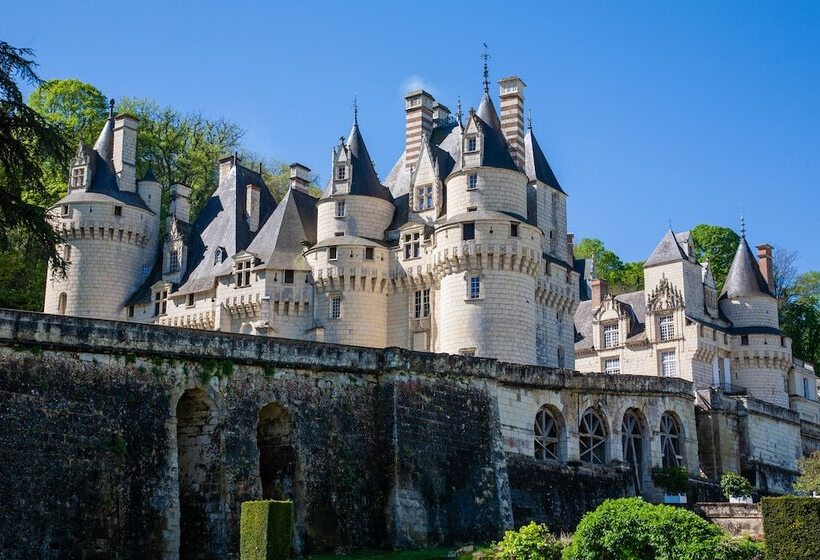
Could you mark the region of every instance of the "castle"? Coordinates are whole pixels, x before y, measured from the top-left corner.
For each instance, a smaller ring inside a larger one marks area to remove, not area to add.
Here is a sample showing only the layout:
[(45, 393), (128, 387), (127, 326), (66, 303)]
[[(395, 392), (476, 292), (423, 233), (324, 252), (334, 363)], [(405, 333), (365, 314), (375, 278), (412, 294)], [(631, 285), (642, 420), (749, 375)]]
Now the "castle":
[[(787, 492), (796, 474), (796, 459), (820, 447), (820, 412), (814, 368), (792, 358), (789, 339), (779, 330), (770, 245), (759, 246), (759, 263), (743, 235), (723, 290), (719, 295), (707, 263), (697, 263), (690, 235), (668, 231), (646, 263), (644, 291), (611, 296), (600, 279), (582, 279), (567, 231), (566, 195), (524, 117), (524, 82), (516, 76), (500, 80), (500, 115), (491, 99), (485, 65), (484, 90), (477, 110), (454, 115), (424, 90), (405, 95), (406, 149), (382, 183), (373, 166), (355, 112), (351, 133), (333, 148), (329, 180), (319, 199), (309, 194), (309, 168), (293, 163), (290, 188), (281, 201), (274, 201), (260, 174), (231, 156), (219, 160), (219, 186), (194, 221), (190, 219), (188, 186), (173, 184), (167, 222), (160, 229), (162, 188), (151, 174), (136, 180), (136, 120), (127, 115), (110, 116), (93, 149), (81, 145), (72, 164), (69, 193), (52, 208), (69, 271), (47, 280), (45, 312), (75, 317), (2, 317), (10, 349), (42, 339), (55, 347), (53, 358), (84, 383), (81, 370), (107, 380), (109, 363), (158, 402), (169, 453), (154, 501), (172, 500), (171, 510), (154, 513), (166, 526), (165, 546), (172, 558), (197, 532), (178, 519), (214, 519), (220, 502), (219, 547), (233, 541), (222, 533), (242, 497), (289, 497), (296, 500), (298, 537), (325, 547), (380, 542), (373, 534), (342, 537), (340, 517), (315, 519), (316, 511), (345, 512), (343, 503), (326, 504), (326, 457), (333, 446), (316, 443), (325, 431), (359, 449), (339, 462), (374, 482), (368, 518), (385, 524), (395, 546), (452, 540), (480, 517), (486, 533), (532, 517), (562, 524), (560, 512), (616, 493), (660, 497), (651, 477), (652, 467), (685, 466), (693, 479), (713, 479), (728, 471), (744, 472), (762, 492)], [(230, 453), (230, 492), (186, 499), (205, 489), (201, 465), (185, 466), (196, 456), (214, 470)], [(226, 356), (242, 373), (218, 383), (208, 369), (200, 381), (191, 375), (200, 356)], [(456, 528), (447, 524), (478, 487), (495, 496)], [(451, 480), (447, 466), (460, 460), (455, 454), (476, 454), (475, 470)], [(384, 481), (361, 457), (382, 457), (385, 452), (396, 470)], [(296, 465), (284, 466), (265, 456), (271, 446), (286, 447)], [(119, 345), (136, 352), (140, 369), (116, 363)], [(244, 426), (223, 437), (212, 435), (235, 421)], [(153, 354), (185, 362), (152, 365)], [(344, 494), (350, 485), (334, 478), (333, 493)], [(577, 495), (561, 485), (568, 480), (584, 490)], [(14, 367), (25, 372), (26, 360), (17, 352)], [(426, 451), (434, 455), (428, 465), (417, 462)], [(129, 399), (124, 405), (137, 415), (143, 412)], [(87, 329), (99, 338), (84, 342)], [(249, 439), (258, 430), (257, 451)], [(146, 380), (147, 365), (158, 373)], [(325, 398), (333, 409), (317, 407)]]

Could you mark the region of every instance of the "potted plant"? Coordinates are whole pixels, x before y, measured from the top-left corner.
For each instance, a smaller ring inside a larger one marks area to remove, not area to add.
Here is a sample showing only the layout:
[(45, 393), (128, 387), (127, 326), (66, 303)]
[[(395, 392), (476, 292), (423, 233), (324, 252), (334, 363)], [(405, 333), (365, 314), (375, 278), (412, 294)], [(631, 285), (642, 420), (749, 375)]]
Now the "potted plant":
[(653, 479), (656, 485), (664, 490), (664, 503), (671, 504), (687, 504), (687, 498), (686, 494), (689, 488), (689, 475), (686, 467), (665, 467), (653, 469)]
[(730, 503), (753, 503), (752, 494), (754, 489), (746, 478), (738, 474), (731, 472), (726, 472), (721, 476), (720, 483), (723, 495), (729, 499)]

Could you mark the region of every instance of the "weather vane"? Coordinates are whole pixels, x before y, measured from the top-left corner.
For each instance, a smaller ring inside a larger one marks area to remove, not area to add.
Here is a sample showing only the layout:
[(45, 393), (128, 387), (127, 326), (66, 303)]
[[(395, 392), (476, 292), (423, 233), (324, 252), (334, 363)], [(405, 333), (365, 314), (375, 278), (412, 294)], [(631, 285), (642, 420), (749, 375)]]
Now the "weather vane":
[(740, 222), (740, 231), (741, 237), (745, 239), (746, 233), (746, 229), (745, 220), (742, 209), (741, 211)]
[(358, 110), (357, 97), (354, 93), (353, 105), (354, 117), (354, 124), (358, 125)]
[(488, 51), (488, 45), (485, 43), (483, 43), (484, 51), (482, 58), (484, 62), (483, 67), (483, 76), (484, 80), (483, 82), (484, 88), (484, 92), (487, 93), (489, 92), (489, 78), (488, 61), (490, 58)]

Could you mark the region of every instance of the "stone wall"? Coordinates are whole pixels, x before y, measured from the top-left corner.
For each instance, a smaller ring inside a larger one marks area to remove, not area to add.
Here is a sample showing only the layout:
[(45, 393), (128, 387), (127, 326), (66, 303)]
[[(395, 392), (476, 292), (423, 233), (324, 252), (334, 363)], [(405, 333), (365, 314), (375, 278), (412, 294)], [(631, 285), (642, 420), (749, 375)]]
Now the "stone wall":
[(693, 505), (694, 512), (719, 526), (730, 535), (737, 537), (742, 536), (750, 536), (763, 537), (763, 526), (759, 503), (751, 504), (734, 504), (723, 502), (703, 502)]

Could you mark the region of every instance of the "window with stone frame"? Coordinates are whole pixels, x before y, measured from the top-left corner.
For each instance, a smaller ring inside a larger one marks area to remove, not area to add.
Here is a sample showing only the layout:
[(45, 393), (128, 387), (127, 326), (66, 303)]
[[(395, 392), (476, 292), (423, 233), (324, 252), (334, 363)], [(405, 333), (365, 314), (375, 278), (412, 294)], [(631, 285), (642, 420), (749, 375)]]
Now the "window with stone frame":
[(558, 367), (560, 368), (564, 368), (566, 364), (565, 363), (565, 355), (564, 350), (560, 345), (557, 349), (557, 357)]
[(169, 251), (169, 255), (168, 268), (167, 266), (168, 273), (173, 273), (178, 272), (180, 268), (179, 255), (179, 251), (175, 248), (171, 248)]
[(609, 374), (621, 374), (621, 365), (619, 356), (613, 358), (608, 358), (604, 359), (604, 373)]
[(468, 291), (469, 299), (479, 299), (481, 296), (481, 284), (479, 276), (473, 276), (469, 278)]
[(586, 464), (602, 465), (606, 463), (607, 455), (606, 447), (607, 439), (607, 431), (605, 423), (602, 417), (594, 410), (590, 408), (585, 411), (579, 424), (579, 440), (580, 460)]
[(188, 294), (186, 303), (187, 307), (194, 307), (195, 303), (195, 293), (190, 293), (192, 294)]
[(114, 207), (114, 215), (120, 217), (122, 216), (122, 206), (118, 205), (117, 205), (115, 206)]
[(336, 179), (339, 180), (345, 180), (346, 178), (346, 166), (344, 165), (339, 165), (338, 167), (337, 165)]
[(471, 240), (475, 239), (475, 224), (476, 223), (472, 222), (462, 224), (462, 240)]
[(68, 216), (69, 214), (69, 206), (67, 205), (62, 205), (61, 210), (62, 217), (63, 216)]
[(294, 282), (294, 270), (285, 270), (284, 273), (283, 283), (286, 284), (293, 284)]
[(341, 200), (336, 201), (335, 208), (335, 217), (340, 218), (345, 217), (346, 205), (345, 201)]
[(619, 335), (619, 325), (616, 323), (604, 325), (602, 328), (602, 338), (603, 348), (607, 349), (610, 348), (614, 348), (618, 346), (620, 342)]
[(414, 293), (414, 304), (413, 315), (414, 319), (420, 319), (430, 317), (430, 289), (416, 290)]
[(548, 408), (544, 405), (536, 414), (534, 425), (534, 455), (537, 460), (546, 461), (560, 461), (560, 427), (556, 418)]
[(466, 138), (465, 143), (465, 152), (473, 152), (477, 151), (477, 136), (471, 135)]
[(339, 319), (341, 316), (341, 296), (335, 296), (330, 298), (329, 313), (330, 319)]
[(416, 211), (422, 211), (433, 208), (433, 185), (424, 185), (416, 187)]
[(517, 223), (513, 222), (511, 222), (510, 227), (510, 236), (513, 237), (518, 237), (519, 235), (519, 227)]
[(81, 188), (85, 186), (86, 176), (86, 166), (79, 166), (72, 169), (72, 173), (71, 188)]
[(676, 351), (666, 351), (660, 353), (660, 363), (661, 375), (664, 377), (676, 377), (678, 374), (678, 368), (676, 355)]
[(658, 318), (658, 322), (660, 341), (666, 341), (671, 340), (675, 337), (674, 318), (672, 315), (664, 315)]
[(63, 258), (66, 262), (70, 262), (71, 259), (72, 249), (71, 245), (67, 244), (65, 244), (63, 248)]
[(374, 260), (374, 248), (370, 247), (366, 247), (368, 248), (365, 248), (365, 260)]
[(336, 260), (337, 258), (337, 247), (335, 246), (330, 246), (328, 249), (328, 260)]
[(661, 418), (660, 431), (660, 442), (662, 454), (662, 467), (678, 467), (684, 464), (682, 451), (681, 432), (680, 424), (674, 416), (667, 411)]
[(467, 178), (467, 189), (470, 190), (476, 190), (477, 188), (477, 175), (475, 174), (470, 174)]
[(551, 196), (551, 208), (552, 222), (557, 225), (558, 219), (558, 193), (553, 192)]
[(421, 232), (415, 232), (413, 233), (408, 233), (404, 235), (404, 259), (408, 259), (419, 258), (421, 255), (420, 251), (421, 239)]
[(235, 275), (236, 281), (236, 287), (246, 287), (250, 285), (252, 261), (240, 261), (236, 263), (236, 271)]
[(168, 290), (166, 289), (155, 291), (154, 298), (154, 316), (160, 316), (165, 315), (167, 311)]

